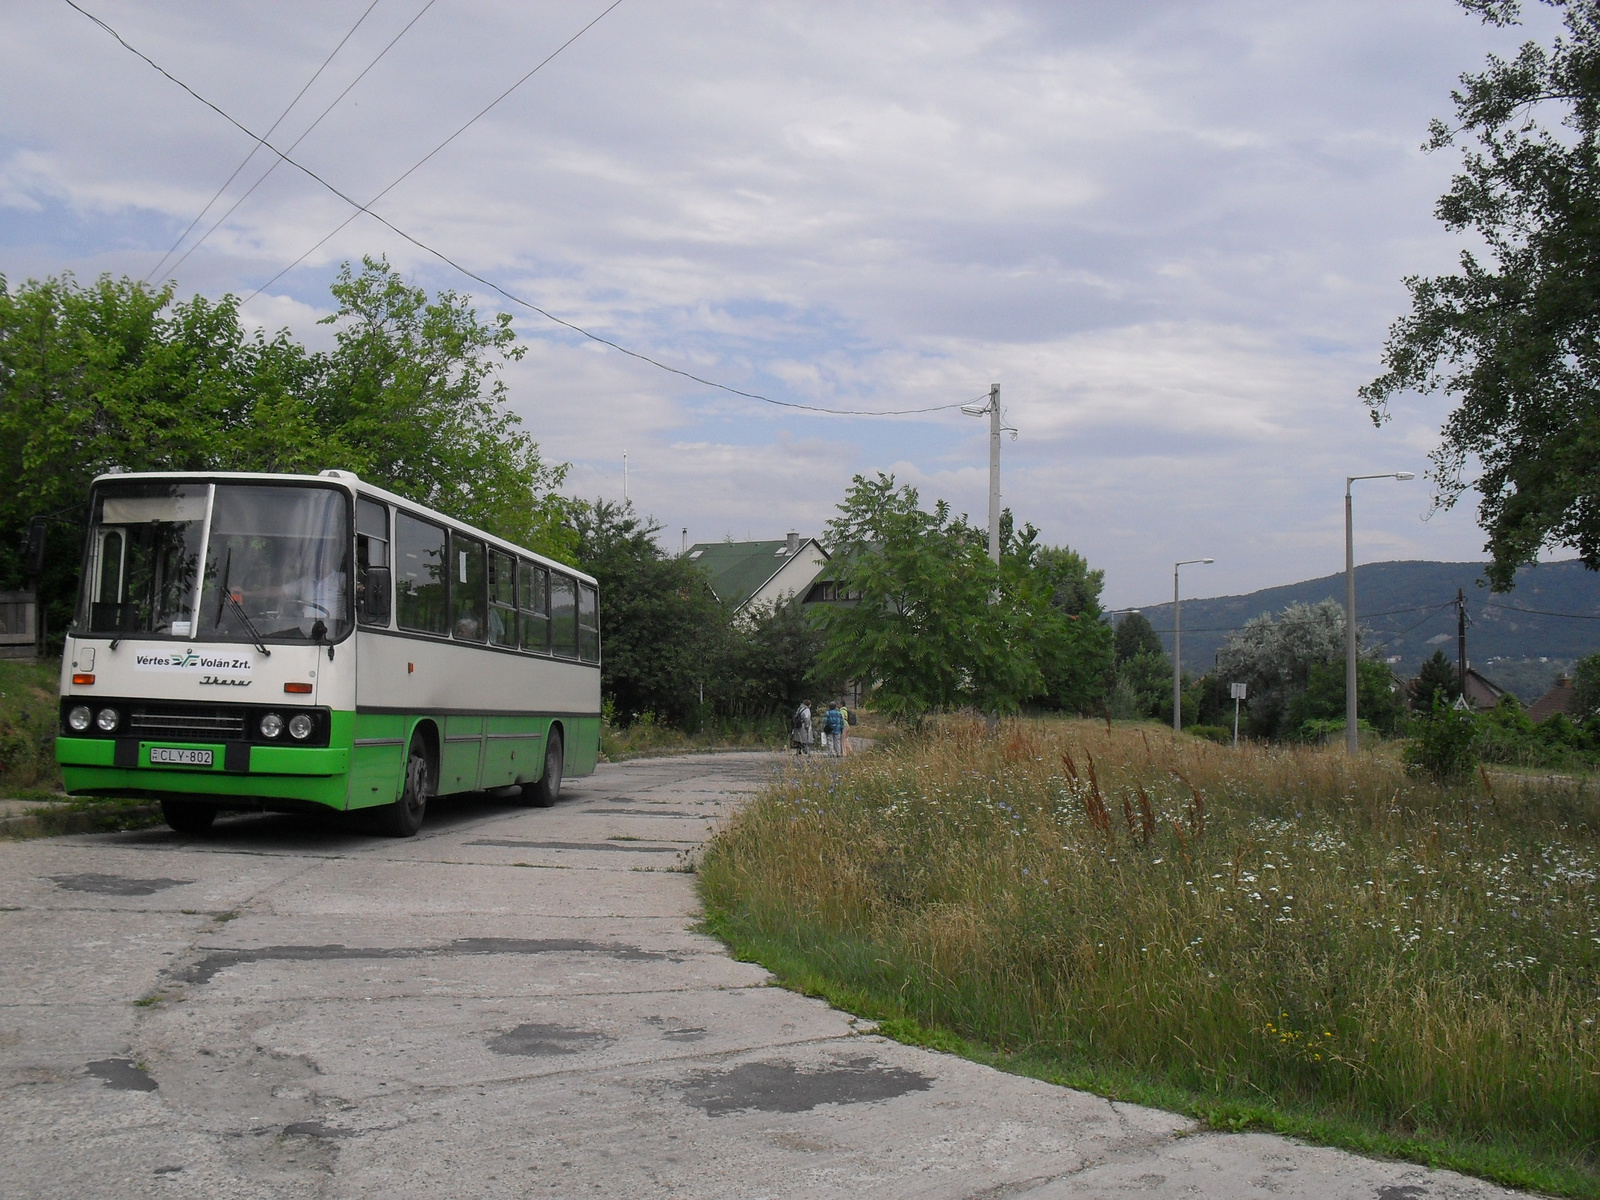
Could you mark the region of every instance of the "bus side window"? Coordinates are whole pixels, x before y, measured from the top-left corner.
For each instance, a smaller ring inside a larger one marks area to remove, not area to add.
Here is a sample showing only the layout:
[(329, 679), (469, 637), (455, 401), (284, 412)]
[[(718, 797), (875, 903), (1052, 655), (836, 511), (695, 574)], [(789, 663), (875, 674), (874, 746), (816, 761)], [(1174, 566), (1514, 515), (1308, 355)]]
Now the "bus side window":
[(359, 620), (363, 623), (387, 627), (390, 621), (390, 597), (392, 583), (387, 578), (393, 569), (390, 560), (388, 510), (385, 505), (366, 499), (358, 499), (356, 518), (356, 609)]
[(441, 527), (397, 511), (395, 523), (395, 583), (398, 623), (401, 628), (424, 633), (443, 634), (448, 631), (445, 587), (447, 569), (445, 532)]
[(548, 598), (548, 570), (522, 560), (519, 564), (518, 596), (520, 612), (521, 644), (524, 650), (547, 654), (550, 649), (550, 628)]
[(513, 648), (518, 644), (517, 625), (515, 560), (502, 552), (490, 549), (488, 562), (489, 612), (489, 640), (492, 645)]
[(550, 584), (550, 606), (553, 653), (559, 657), (577, 658), (577, 594), (576, 581), (570, 577), (552, 572)]
[(582, 661), (597, 664), (600, 659), (600, 640), (597, 591), (594, 586), (580, 582), (579, 589), (578, 622), (579, 628), (579, 654)]
[(451, 568), (450, 589), (453, 637), (462, 640), (480, 642), (486, 641), (486, 578), (485, 549), (484, 544), (451, 532)]

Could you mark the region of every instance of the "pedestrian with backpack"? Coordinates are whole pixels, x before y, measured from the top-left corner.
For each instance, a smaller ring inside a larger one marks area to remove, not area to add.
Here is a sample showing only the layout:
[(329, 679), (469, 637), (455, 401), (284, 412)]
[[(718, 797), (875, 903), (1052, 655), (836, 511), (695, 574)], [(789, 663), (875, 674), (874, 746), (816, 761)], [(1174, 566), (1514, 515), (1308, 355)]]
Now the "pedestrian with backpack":
[(855, 726), (858, 719), (856, 713), (847, 706), (845, 702), (841, 701), (839, 708), (845, 720), (845, 725), (841, 733), (840, 743), (841, 747), (841, 754), (846, 755), (850, 754), (849, 733), (850, 727)]
[(836, 701), (830, 703), (823, 722), (823, 731), (828, 755), (835, 757), (843, 757), (842, 740), (845, 725), (845, 719), (840, 709), (840, 704)]
[(791, 726), (791, 746), (798, 755), (809, 754), (813, 738), (812, 717), (809, 700), (804, 699), (793, 715)]

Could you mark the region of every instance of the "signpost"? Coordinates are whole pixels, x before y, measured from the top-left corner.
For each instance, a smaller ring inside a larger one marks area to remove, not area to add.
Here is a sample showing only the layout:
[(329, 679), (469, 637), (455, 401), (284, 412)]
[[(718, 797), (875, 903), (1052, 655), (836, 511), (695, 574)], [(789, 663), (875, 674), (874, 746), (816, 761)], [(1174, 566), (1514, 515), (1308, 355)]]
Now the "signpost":
[(1233, 734), (1233, 746), (1237, 749), (1239, 721), (1240, 702), (1247, 697), (1247, 684), (1235, 682), (1230, 684), (1230, 694), (1235, 702), (1235, 714)]

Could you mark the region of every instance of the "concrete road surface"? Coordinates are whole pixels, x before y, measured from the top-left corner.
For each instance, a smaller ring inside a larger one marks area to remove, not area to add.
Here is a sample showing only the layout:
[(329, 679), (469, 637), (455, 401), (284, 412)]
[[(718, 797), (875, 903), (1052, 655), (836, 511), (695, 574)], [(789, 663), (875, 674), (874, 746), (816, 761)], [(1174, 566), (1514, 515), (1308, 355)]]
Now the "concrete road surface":
[(1015, 1077), (876, 1037), (845, 1014), (773, 987), (760, 967), (733, 962), (715, 941), (692, 931), (697, 905), (683, 855), (780, 761), (754, 753), (633, 762), (572, 782), (558, 808), (536, 811), (482, 798), (437, 805), (418, 839), (396, 842), (287, 816), (241, 816), (196, 839), (163, 830), (0, 844), (0, 1195), (38, 1197), (743, 1197), (1348, 1197), (1381, 1200), (1510, 1195), (1469, 1179), (1254, 1135), (1203, 1134), (1185, 1119)]

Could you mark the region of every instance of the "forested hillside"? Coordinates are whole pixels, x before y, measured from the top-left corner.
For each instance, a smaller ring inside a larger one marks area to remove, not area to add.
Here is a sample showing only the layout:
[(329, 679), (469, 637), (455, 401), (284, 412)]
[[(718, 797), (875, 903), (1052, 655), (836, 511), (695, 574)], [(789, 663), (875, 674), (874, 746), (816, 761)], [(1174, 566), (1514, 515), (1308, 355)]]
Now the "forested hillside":
[[(1563, 663), (1600, 651), (1600, 574), (1587, 570), (1575, 559), (1519, 569), (1513, 592), (1492, 595), (1484, 582), (1487, 564), (1404, 561), (1357, 566), (1357, 620), (1369, 634), (1364, 644), (1382, 643), (1384, 658), (1396, 658), (1395, 671), (1408, 675), (1438, 647), (1455, 655), (1456, 619), (1454, 603), (1458, 588), (1466, 591), (1468, 658), (1493, 679), (1499, 666), (1513, 690), (1542, 690), (1547, 672), (1524, 667), (1523, 660), (1549, 659)], [(1197, 673), (1210, 669), (1220, 644), (1250, 618), (1298, 602), (1312, 604), (1327, 598), (1344, 603), (1343, 573), (1240, 595), (1182, 601), (1184, 666)], [(1171, 601), (1142, 608), (1171, 652), (1172, 610)]]

